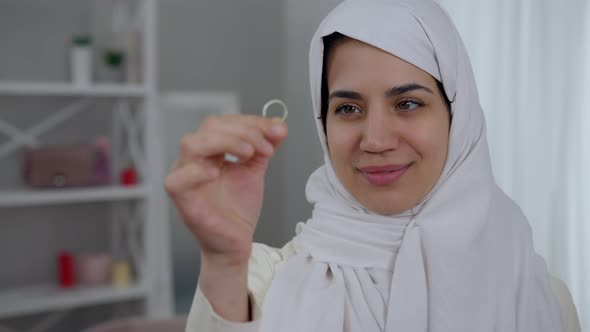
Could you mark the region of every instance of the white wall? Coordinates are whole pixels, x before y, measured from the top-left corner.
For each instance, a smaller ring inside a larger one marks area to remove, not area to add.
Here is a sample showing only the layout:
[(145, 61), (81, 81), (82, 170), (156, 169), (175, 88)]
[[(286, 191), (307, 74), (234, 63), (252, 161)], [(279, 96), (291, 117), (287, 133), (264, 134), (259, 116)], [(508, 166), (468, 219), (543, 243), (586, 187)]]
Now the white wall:
[(284, 147), (284, 168), (285, 176), (283, 185), (285, 190), (282, 196), (284, 200), (283, 220), (283, 236), (286, 240), (294, 235), (295, 224), (300, 221), (305, 221), (311, 215), (311, 206), (305, 198), (305, 186), (307, 179), (312, 172), (323, 163), (323, 155), (315, 127), (309, 87), (308, 62), (309, 43), (317, 27), (325, 15), (341, 1), (337, 0), (284, 0), (285, 34), (284, 44), (285, 54), (285, 67), (284, 76), (285, 100), (289, 106), (290, 111), (288, 121), (290, 133), (289, 138)]

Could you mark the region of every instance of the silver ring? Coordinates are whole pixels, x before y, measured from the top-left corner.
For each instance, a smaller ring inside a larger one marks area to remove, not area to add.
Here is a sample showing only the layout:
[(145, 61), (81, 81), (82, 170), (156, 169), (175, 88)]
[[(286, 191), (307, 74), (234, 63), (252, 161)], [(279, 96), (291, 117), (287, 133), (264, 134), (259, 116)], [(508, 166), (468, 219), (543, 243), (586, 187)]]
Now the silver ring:
[(283, 121), (285, 121), (287, 117), (288, 113), (288, 108), (286, 104), (281, 100), (277, 99), (274, 99), (270, 100), (265, 104), (263, 108), (262, 115), (267, 118), (267, 111), (270, 106), (274, 104), (279, 104), (283, 109), (283, 115), (281, 119)]

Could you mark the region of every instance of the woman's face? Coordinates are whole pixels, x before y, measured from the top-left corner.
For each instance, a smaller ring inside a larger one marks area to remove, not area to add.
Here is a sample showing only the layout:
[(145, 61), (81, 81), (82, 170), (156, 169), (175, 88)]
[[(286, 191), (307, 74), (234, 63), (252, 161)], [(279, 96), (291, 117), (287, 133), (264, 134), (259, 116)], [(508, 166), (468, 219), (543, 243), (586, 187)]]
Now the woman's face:
[(388, 215), (400, 213), (417, 205), (431, 190), (440, 176), (446, 160), (450, 126), (450, 117), (446, 104), (434, 78), (424, 71), (388, 53), (367, 44), (351, 39), (346, 39), (336, 43), (330, 51), (327, 61), (327, 79), (329, 99), (326, 124), (328, 146), (331, 160), (337, 176), (349, 192), (366, 208), (379, 214)]

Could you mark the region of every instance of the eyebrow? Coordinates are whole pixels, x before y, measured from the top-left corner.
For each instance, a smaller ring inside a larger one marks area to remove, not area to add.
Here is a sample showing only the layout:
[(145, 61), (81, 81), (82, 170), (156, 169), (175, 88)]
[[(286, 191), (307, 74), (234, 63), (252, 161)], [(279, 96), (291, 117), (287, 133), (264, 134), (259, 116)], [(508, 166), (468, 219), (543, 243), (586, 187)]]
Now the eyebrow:
[(394, 87), (390, 89), (386, 92), (387, 97), (392, 97), (398, 95), (411, 91), (416, 90), (423, 90), (433, 94), (433, 91), (427, 87), (414, 83), (409, 83), (411, 84), (407, 84), (399, 86)]
[[(405, 85), (396, 86), (386, 91), (385, 95), (388, 97), (392, 97), (409, 92), (415, 90), (423, 90), (433, 94), (433, 91), (429, 88), (415, 83), (403, 84)], [(362, 94), (352, 91), (341, 90), (337, 90), (332, 92), (329, 96), (328, 100), (339, 97), (340, 98), (359, 100), (363, 99)]]

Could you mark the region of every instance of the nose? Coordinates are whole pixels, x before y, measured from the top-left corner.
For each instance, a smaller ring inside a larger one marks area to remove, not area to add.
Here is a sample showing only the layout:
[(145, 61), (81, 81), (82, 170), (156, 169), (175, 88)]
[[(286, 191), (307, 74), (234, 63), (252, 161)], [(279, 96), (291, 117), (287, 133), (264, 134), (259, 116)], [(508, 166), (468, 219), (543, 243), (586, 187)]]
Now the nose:
[(393, 115), (388, 114), (389, 110), (385, 107), (381, 108), (375, 108), (367, 112), (364, 123), (363, 136), (360, 145), (360, 149), (369, 153), (382, 153), (390, 150), (394, 150), (398, 148), (400, 142), (398, 129), (397, 131), (395, 121)]

